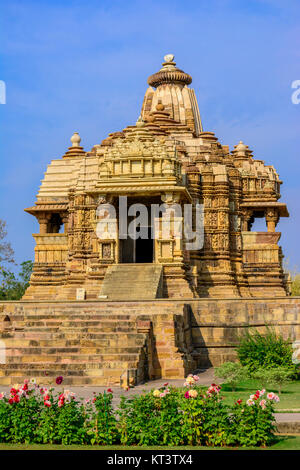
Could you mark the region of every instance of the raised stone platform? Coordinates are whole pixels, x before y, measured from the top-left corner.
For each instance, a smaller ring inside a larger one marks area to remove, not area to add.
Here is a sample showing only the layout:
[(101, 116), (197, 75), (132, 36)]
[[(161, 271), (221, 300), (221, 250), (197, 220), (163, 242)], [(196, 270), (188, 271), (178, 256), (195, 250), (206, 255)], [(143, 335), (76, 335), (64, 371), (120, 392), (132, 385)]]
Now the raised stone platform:
[(52, 301), (0, 302), (0, 338), (6, 350), (6, 364), (0, 364), (0, 385), (6, 385), (16, 383), (33, 376), (41, 383), (53, 383), (56, 376), (63, 375), (65, 385), (132, 385), (147, 380), (162, 378), (170, 379), (183, 378), (195, 369), (218, 365), (223, 362), (235, 358), (234, 346), (237, 335), (251, 325), (263, 331), (266, 324), (274, 326), (275, 330), (294, 340), (300, 338), (300, 298), (284, 298), (275, 299), (203, 299), (179, 300), (163, 299), (121, 302), (117, 301), (80, 301), (74, 302)]

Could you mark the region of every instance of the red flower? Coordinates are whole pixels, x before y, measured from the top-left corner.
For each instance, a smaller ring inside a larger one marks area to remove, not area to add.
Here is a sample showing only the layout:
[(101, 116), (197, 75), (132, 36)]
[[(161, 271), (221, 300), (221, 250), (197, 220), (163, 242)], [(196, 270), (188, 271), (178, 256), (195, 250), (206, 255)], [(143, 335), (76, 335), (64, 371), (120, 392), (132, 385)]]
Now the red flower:
[(11, 398), (8, 400), (9, 404), (13, 404), (14, 401), (13, 398)]
[(238, 399), (236, 403), (240, 405), (242, 403), (242, 399), (239, 399), (239, 401)]
[(26, 391), (28, 390), (28, 386), (26, 382), (23, 386), (23, 390)]
[(18, 395), (15, 395), (13, 399), (13, 400), (15, 403), (19, 403), (20, 399)]
[(184, 397), (185, 395), (185, 398), (189, 399), (190, 398), (189, 393), (189, 391), (186, 391)]
[(96, 397), (93, 398), (93, 404), (96, 400)]
[(166, 383), (165, 382), (164, 387), (167, 387), (168, 385), (168, 383)]
[(62, 376), (58, 376), (56, 379), (56, 384), (59, 385), (63, 382), (63, 377)]
[(113, 393), (113, 391), (110, 387), (109, 389), (107, 389), (108, 394), (109, 393)]
[(11, 388), (10, 392), (11, 394), (11, 395), (15, 396), (17, 394), (17, 390), (15, 388)]

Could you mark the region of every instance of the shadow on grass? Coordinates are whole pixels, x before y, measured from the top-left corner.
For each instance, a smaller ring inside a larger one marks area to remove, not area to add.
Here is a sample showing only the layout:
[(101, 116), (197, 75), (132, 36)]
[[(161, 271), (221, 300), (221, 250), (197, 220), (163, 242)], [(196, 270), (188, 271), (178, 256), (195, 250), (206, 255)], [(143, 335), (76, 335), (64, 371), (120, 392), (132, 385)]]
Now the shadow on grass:
[(67, 450), (113, 450), (124, 451), (129, 450), (133, 451), (138, 450), (212, 450), (263, 450), (300, 450), (300, 436), (278, 436), (275, 443), (268, 447), (214, 447), (192, 446), (127, 446), (115, 445), (109, 446), (73, 445), (65, 446), (61, 445), (41, 444), (0, 444), (0, 450)]

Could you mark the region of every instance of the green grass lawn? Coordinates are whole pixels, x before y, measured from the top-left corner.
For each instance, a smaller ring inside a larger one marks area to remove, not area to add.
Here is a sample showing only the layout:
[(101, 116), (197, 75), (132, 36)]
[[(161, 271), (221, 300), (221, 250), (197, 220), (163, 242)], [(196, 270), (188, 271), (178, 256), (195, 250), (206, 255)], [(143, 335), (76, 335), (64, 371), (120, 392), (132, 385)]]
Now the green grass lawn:
[(120, 451), (125, 450), (181, 450), (228, 450), (232, 449), (251, 450), (300, 450), (300, 436), (282, 436), (277, 443), (267, 448), (248, 447), (236, 448), (225, 447), (219, 448), (210, 447), (174, 446), (146, 447), (136, 446), (86, 446), (72, 445), (68, 446), (56, 445), (47, 445), (35, 444), (31, 445), (19, 444), (0, 444), (0, 451), (3, 450), (112, 450), (112, 451), (116, 450)]
[[(262, 388), (258, 381), (249, 379), (239, 384), (234, 392), (227, 385), (222, 385), (221, 395), (224, 396), (224, 400), (226, 404), (231, 404), (238, 399), (248, 400), (249, 395), (255, 393), (255, 391)], [(275, 404), (276, 411), (291, 409), (300, 409), (300, 380), (298, 381), (294, 381), (289, 383), (283, 387), (282, 392), (279, 396), (280, 398), (280, 402)], [(266, 391), (272, 391), (278, 393), (277, 387), (268, 387)]]

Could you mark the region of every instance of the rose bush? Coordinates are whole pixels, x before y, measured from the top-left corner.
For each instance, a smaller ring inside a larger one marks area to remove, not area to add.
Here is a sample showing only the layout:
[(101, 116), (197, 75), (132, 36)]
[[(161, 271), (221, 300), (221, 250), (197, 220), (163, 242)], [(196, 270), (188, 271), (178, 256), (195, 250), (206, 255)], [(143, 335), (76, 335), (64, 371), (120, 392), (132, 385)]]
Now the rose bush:
[(220, 385), (213, 384), (205, 390), (198, 385), (199, 377), (190, 374), (185, 380), (183, 388), (169, 387), (167, 383), (162, 387), (138, 396), (122, 397), (119, 408), (114, 409), (112, 404), (113, 392), (110, 388), (102, 394), (95, 395), (91, 400), (78, 399), (72, 391), (64, 390), (60, 393), (54, 393), (54, 389), (41, 388), (32, 380), (12, 387), (8, 395), (0, 393), (0, 442), (23, 443), (82, 444), (110, 445), (114, 444), (133, 445), (175, 445), (238, 446), (266, 446), (274, 442), (274, 403), (280, 400), (272, 391), (268, 393), (264, 390), (258, 390), (245, 402), (239, 400), (231, 406), (224, 404)]
[(251, 395), (245, 404), (242, 400), (238, 400), (233, 407), (232, 414), (232, 431), (235, 437), (236, 443), (243, 446), (266, 446), (271, 444), (275, 439), (274, 433), (276, 429), (274, 422), (274, 410), (273, 403), (279, 401), (279, 397), (273, 393), (268, 393), (264, 390), (258, 390), (255, 394)]

